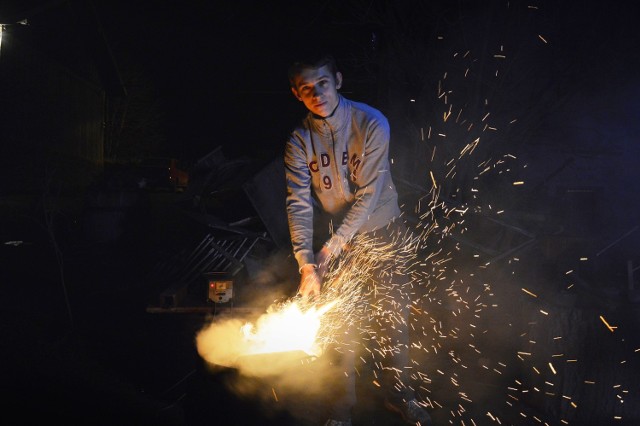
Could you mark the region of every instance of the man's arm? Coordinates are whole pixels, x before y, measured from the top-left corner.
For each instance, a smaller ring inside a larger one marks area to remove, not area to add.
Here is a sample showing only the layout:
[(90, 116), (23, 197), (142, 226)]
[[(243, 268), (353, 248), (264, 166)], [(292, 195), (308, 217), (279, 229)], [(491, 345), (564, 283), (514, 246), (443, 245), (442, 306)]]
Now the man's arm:
[(298, 263), (299, 268), (307, 264), (311, 264), (315, 262), (312, 245), (313, 231), (313, 206), (311, 196), (311, 176), (307, 164), (305, 151), (300, 140), (292, 136), (286, 145), (285, 154), (285, 172), (287, 191), (286, 206), (289, 228), (294, 255)]
[(326, 264), (322, 255), (314, 256), (313, 249), (313, 206), (311, 196), (311, 176), (306, 160), (306, 155), (300, 141), (293, 137), (287, 144), (285, 152), (285, 172), (287, 187), (287, 198), (286, 205), (290, 232), (294, 255), (298, 263), (301, 278), (297, 293), (305, 297), (319, 295), (323, 276), (326, 269)]
[(335, 233), (325, 245), (332, 257), (336, 256), (341, 252), (345, 245), (370, 217), (376, 205), (385, 182), (385, 174), (390, 174), (388, 156), (389, 151), (390, 129), (387, 119), (383, 116), (370, 122), (361, 165), (357, 173), (357, 188), (355, 194), (356, 201), (347, 212), (340, 226)]

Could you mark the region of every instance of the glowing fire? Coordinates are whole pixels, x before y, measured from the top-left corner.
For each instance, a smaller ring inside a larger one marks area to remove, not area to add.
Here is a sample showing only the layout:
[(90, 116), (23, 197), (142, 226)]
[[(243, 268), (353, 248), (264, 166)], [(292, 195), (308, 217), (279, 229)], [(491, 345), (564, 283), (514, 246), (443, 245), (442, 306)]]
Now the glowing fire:
[(292, 302), (282, 310), (265, 314), (259, 318), (255, 326), (247, 322), (241, 329), (245, 340), (249, 345), (243, 355), (300, 350), (310, 355), (320, 356), (322, 349), (317, 339), (318, 332), (321, 326), (321, 317), (336, 304), (335, 300), (318, 308), (312, 307), (304, 311), (297, 302)]
[(333, 301), (320, 306), (303, 307), (298, 301), (293, 301), (286, 304), (271, 308), (257, 319), (255, 325), (249, 322), (243, 323), (236, 319), (211, 323), (199, 332), (196, 339), (198, 352), (205, 360), (214, 365), (229, 366), (233, 367), (238, 366), (238, 359), (242, 356), (283, 352), (301, 351), (311, 356), (319, 356), (322, 352), (322, 344), (317, 340), (322, 324), (322, 316), (336, 305), (337, 301)]

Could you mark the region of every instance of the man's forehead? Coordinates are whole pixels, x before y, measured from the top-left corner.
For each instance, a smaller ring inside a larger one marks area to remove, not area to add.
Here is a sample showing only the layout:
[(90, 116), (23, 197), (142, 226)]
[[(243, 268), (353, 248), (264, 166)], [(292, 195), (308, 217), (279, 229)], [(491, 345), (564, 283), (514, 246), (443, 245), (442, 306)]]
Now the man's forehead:
[(313, 83), (319, 80), (327, 78), (334, 78), (330, 71), (328, 65), (324, 65), (319, 68), (305, 68), (297, 75), (295, 79), (296, 85), (301, 85), (306, 84)]

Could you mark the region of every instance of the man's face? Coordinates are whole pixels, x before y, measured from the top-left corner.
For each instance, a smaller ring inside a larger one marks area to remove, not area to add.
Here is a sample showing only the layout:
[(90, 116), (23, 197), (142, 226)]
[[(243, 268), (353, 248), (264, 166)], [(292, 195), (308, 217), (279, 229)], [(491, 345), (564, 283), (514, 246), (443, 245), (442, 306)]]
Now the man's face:
[(294, 79), (294, 87), (292, 87), (292, 91), (296, 98), (303, 102), (309, 111), (321, 117), (327, 117), (333, 112), (339, 101), (338, 90), (341, 86), (342, 80), (342, 75), (338, 72), (336, 76), (331, 73), (326, 65), (319, 68), (311, 69), (305, 69), (298, 75)]

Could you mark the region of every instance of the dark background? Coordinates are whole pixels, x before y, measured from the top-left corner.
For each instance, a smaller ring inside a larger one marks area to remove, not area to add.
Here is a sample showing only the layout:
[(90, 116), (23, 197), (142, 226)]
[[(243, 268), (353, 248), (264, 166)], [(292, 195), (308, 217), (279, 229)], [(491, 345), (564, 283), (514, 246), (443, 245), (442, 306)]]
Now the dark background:
[[(409, 2), (393, 6), (380, 2), (276, 2), (272, 4), (248, 2), (176, 2), (157, 8), (137, 2), (96, 2), (96, 10), (116, 59), (126, 77), (128, 65), (140, 67), (145, 79), (152, 83), (167, 115), (164, 121), (172, 149), (185, 149), (183, 156), (195, 156), (208, 151), (212, 144), (221, 143), (228, 149), (238, 146), (265, 149), (278, 148), (301, 109), (289, 92), (285, 73), (289, 60), (306, 47), (321, 45), (334, 51), (344, 69), (347, 90), (354, 98), (374, 102), (388, 114), (392, 112), (391, 100), (379, 95), (380, 85), (414, 98), (421, 96), (431, 109), (435, 100), (425, 95), (435, 93), (437, 82), (445, 72), (454, 73), (453, 53), (468, 50), (478, 58), (495, 53), (503, 46), (511, 68), (507, 70), (511, 80), (525, 87), (519, 92), (503, 93), (498, 86), (490, 93), (509, 105), (528, 90), (542, 94), (553, 89), (556, 103), (579, 94), (595, 102), (613, 99), (623, 119), (630, 111), (623, 107), (628, 100), (625, 94), (633, 91), (639, 35), (632, 14), (624, 5), (589, 2), (581, 4), (543, 2), (526, 6), (499, 2)], [(519, 101), (533, 107), (543, 101), (533, 96)], [(584, 113), (574, 112), (558, 119), (567, 122)], [(493, 70), (476, 70), (476, 76), (488, 77)], [(549, 43), (542, 43), (537, 35), (544, 37)], [(246, 120), (256, 123), (245, 127)]]
[[(264, 413), (258, 403), (235, 398), (216, 376), (208, 375), (194, 349), (193, 336), (207, 315), (166, 315), (147, 312), (168, 283), (151, 281), (159, 265), (171, 266), (176, 254), (192, 248), (208, 232), (220, 233), (236, 221), (249, 219), (241, 232), (265, 234), (243, 265), (241, 301), (253, 306), (253, 293), (292, 294), (297, 278), (288, 247), (279, 244), (267, 220), (283, 215), (277, 176), (259, 174), (265, 165), (280, 159), (289, 130), (306, 111), (290, 92), (285, 74), (289, 61), (306, 48), (319, 45), (334, 53), (344, 74), (344, 96), (372, 104), (388, 115), (392, 128), (392, 169), (407, 218), (421, 216), (433, 181), (439, 183), (441, 199), (467, 213), (463, 216), (436, 214), (441, 227), (427, 239), (427, 252), (443, 249), (429, 278), (438, 275), (441, 260), (448, 277), (471, 270), (476, 275), (474, 292), (491, 282), (502, 310), (487, 319), (483, 363), (561, 336), (565, 345), (537, 350), (543, 366), (556, 351), (579, 355), (579, 370), (546, 379), (575, 396), (581, 410), (575, 411), (563, 399), (528, 399), (508, 414), (529, 409), (555, 424), (565, 417), (582, 424), (608, 424), (617, 412), (630, 425), (639, 419), (633, 382), (637, 374), (637, 276), (630, 272), (640, 260), (638, 178), (640, 103), (640, 34), (633, 8), (620, 2), (514, 1), (280, 1), (28, 1), (0, 2), (0, 23), (7, 24), (0, 53), (0, 173), (2, 309), (3, 397), (22, 424), (38, 423), (40, 415), (72, 424), (201, 424), (231, 418), (226, 424), (295, 423), (290, 417)], [(139, 191), (135, 176), (118, 172), (117, 166), (148, 157), (177, 157), (192, 175), (186, 192)], [(505, 397), (477, 376), (463, 382), (488, 385), (473, 417), (478, 422)], [(372, 398), (357, 417), (362, 424), (388, 424)], [(262, 192), (261, 206), (250, 203), (242, 185), (250, 181)], [(427, 305), (436, 317), (457, 326), (446, 307)], [(621, 409), (613, 386), (622, 383), (632, 390)], [(458, 389), (433, 391), (455, 407)], [(449, 406), (432, 414), (444, 423), (451, 420)], [(613, 334), (603, 326), (600, 314), (619, 327)], [(466, 145), (480, 138), (472, 155), (460, 155)], [(222, 149), (211, 163), (197, 163), (217, 148)], [(597, 379), (596, 392), (584, 388), (584, 379)], [(442, 228), (455, 222), (457, 232), (447, 235)], [(520, 291), (523, 286), (539, 295), (535, 300)], [(530, 378), (526, 365), (513, 376)], [(433, 367), (454, 368), (430, 359)], [(530, 384), (545, 386), (535, 374)]]
[[(455, 61), (467, 51), (474, 55), (467, 86), (452, 81), (450, 89), (461, 94), (460, 102), (471, 107), (470, 116), (485, 114), (477, 99), (487, 99), (494, 115), (508, 112), (521, 121), (529, 118), (528, 138), (539, 137), (540, 121), (548, 133), (557, 131), (552, 126), (575, 127), (575, 122), (605, 109), (611, 111), (611, 120), (601, 116), (599, 126), (632, 126), (635, 67), (638, 62), (637, 45), (639, 36), (632, 15), (624, 5), (589, 2), (582, 4), (543, 2), (527, 5), (498, 2), (409, 2), (392, 6), (382, 2), (282, 1), (271, 4), (248, 2), (165, 2), (161, 8), (149, 2), (40, 2), (4, 2), (5, 17), (29, 16), (30, 27), (10, 26), (7, 31), (24, 30), (43, 51), (66, 66), (78, 67), (79, 57), (96, 46), (76, 39), (94, 29), (105, 40), (107, 51), (128, 94), (133, 116), (123, 126), (135, 127), (140, 109), (148, 112), (146, 136), (158, 144), (154, 149), (193, 162), (220, 144), (233, 155), (252, 152), (268, 156), (279, 152), (288, 132), (303, 111), (290, 94), (286, 78), (287, 64), (304, 47), (320, 46), (335, 53), (346, 77), (344, 92), (359, 100), (369, 101), (389, 115), (401, 136), (395, 145), (412, 145), (415, 134), (405, 135), (406, 126), (433, 123), (441, 117), (436, 112), (438, 82), (448, 72), (450, 80), (465, 64)], [(579, 136), (557, 136), (557, 144), (581, 145)], [(525, 142), (503, 139), (501, 151), (518, 148)], [(504, 67), (492, 56), (505, 52)], [(499, 66), (502, 78), (488, 82)], [(140, 154), (123, 146), (120, 155)]]

